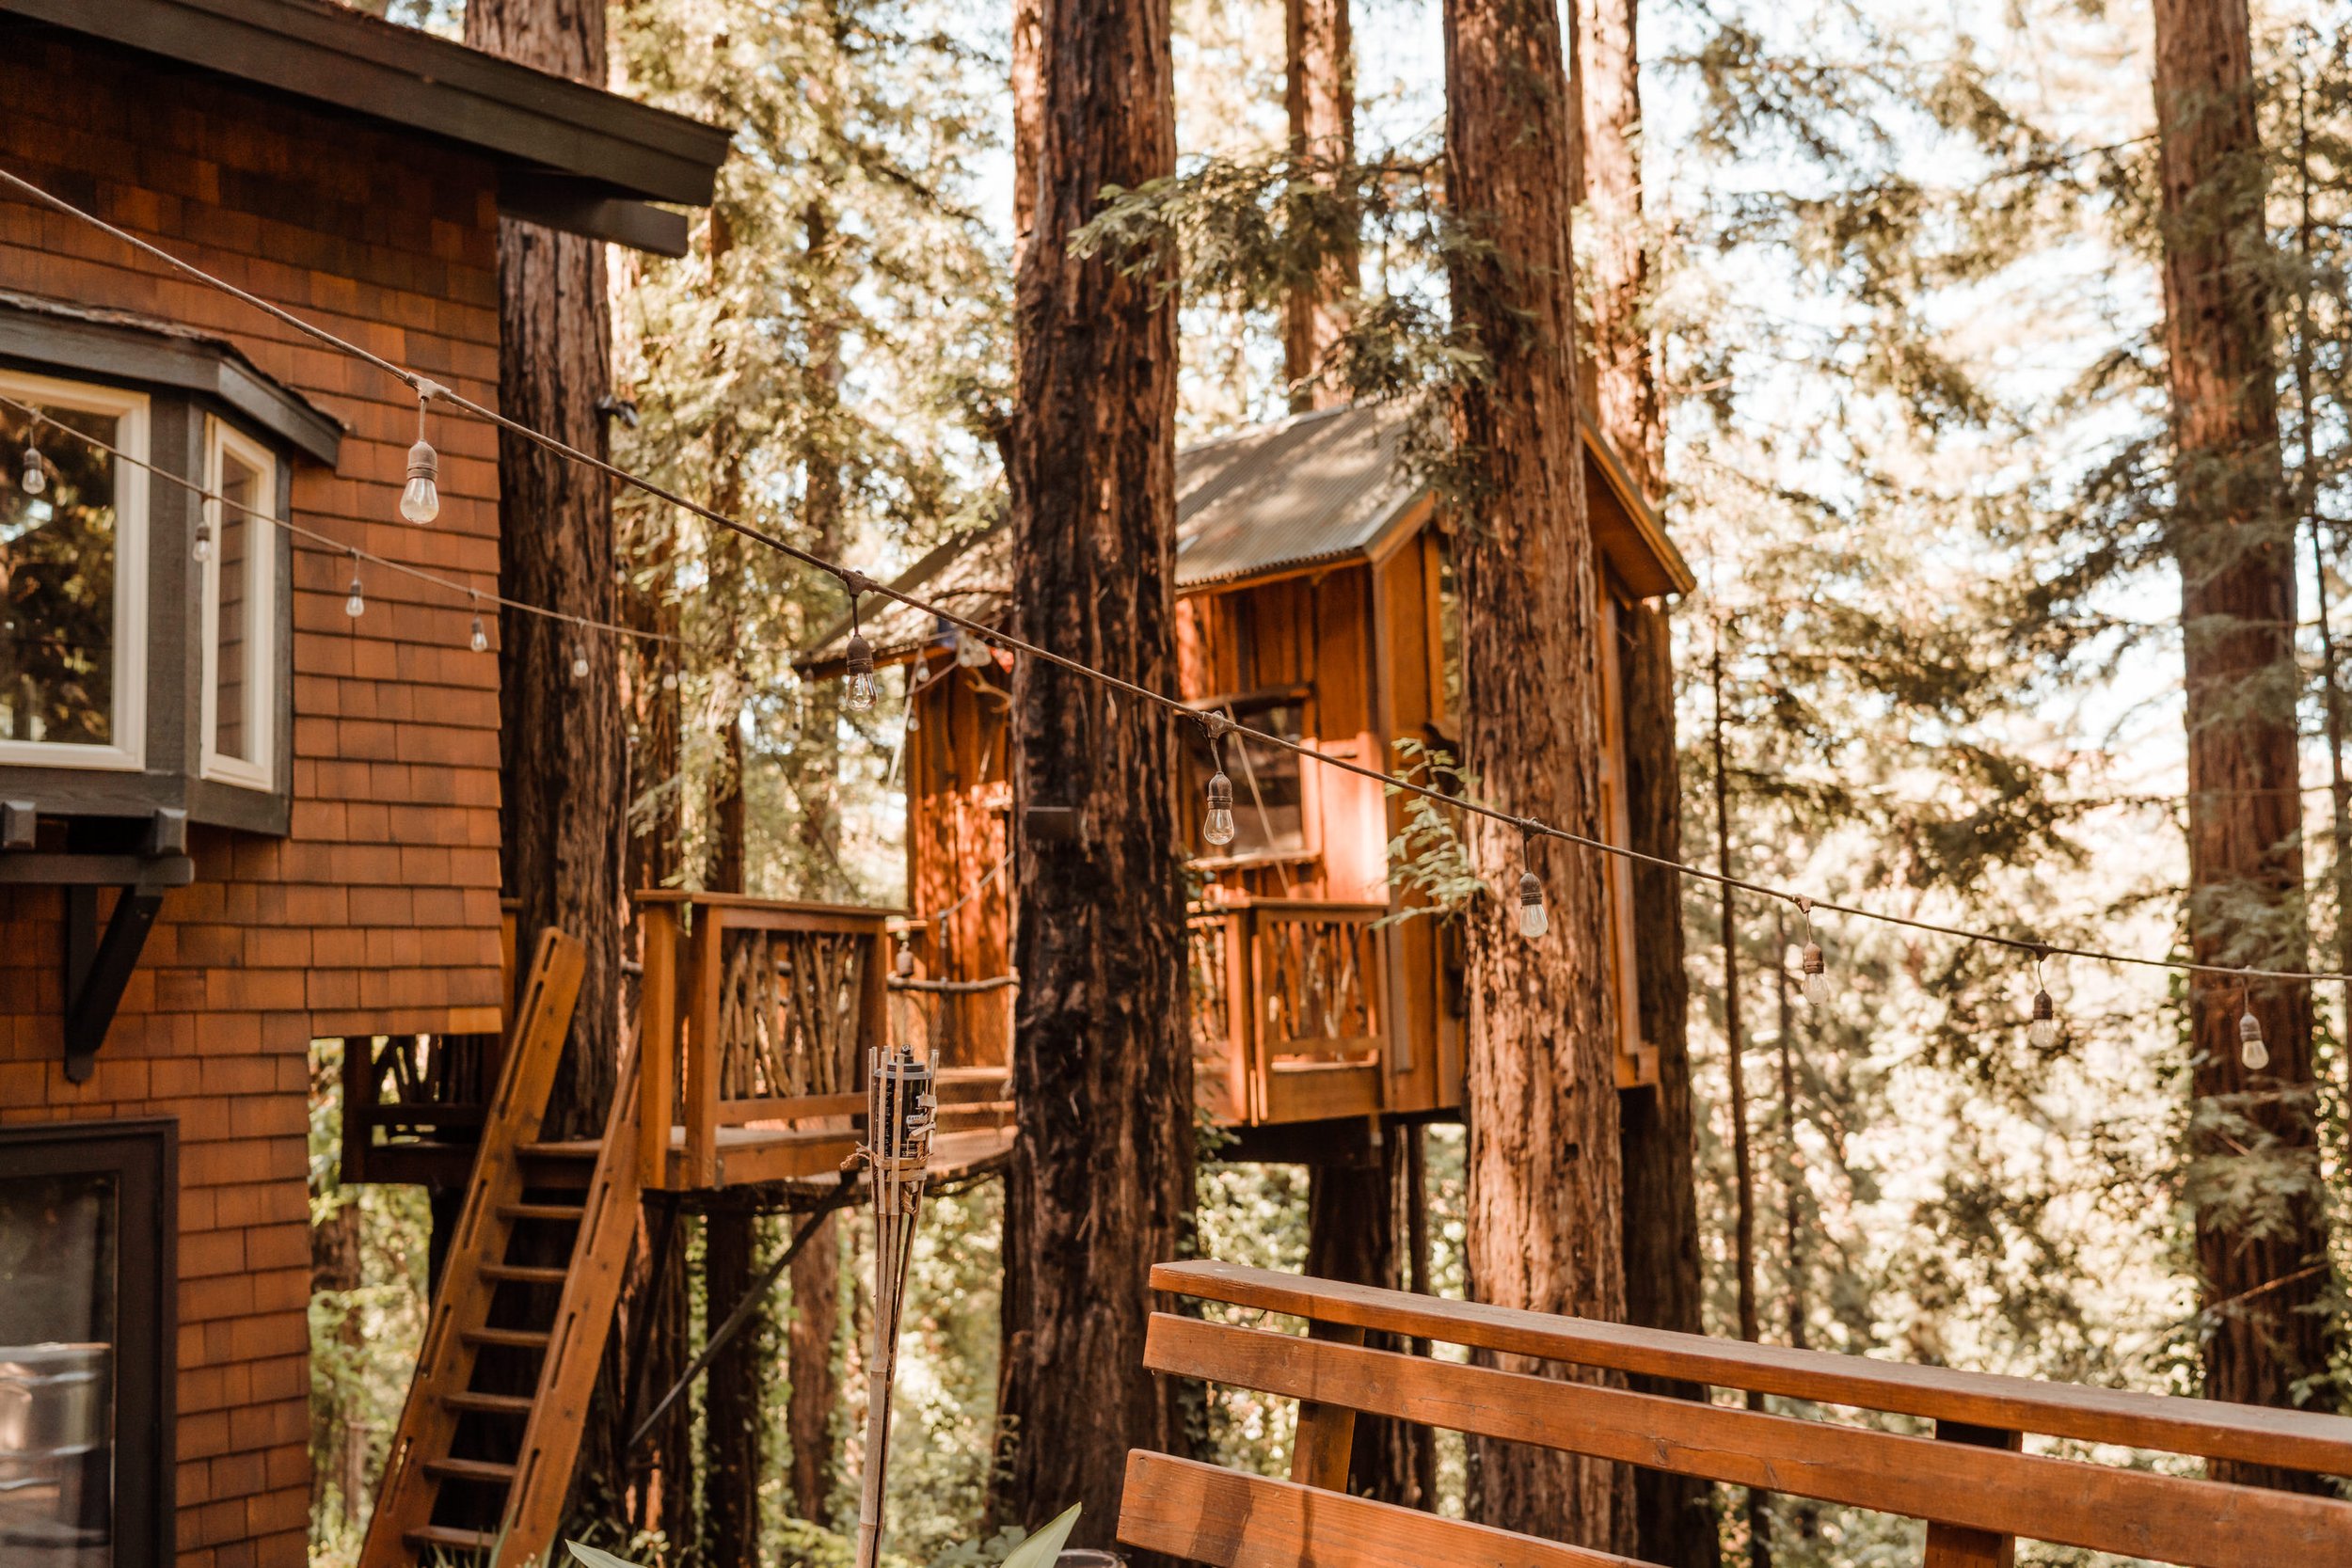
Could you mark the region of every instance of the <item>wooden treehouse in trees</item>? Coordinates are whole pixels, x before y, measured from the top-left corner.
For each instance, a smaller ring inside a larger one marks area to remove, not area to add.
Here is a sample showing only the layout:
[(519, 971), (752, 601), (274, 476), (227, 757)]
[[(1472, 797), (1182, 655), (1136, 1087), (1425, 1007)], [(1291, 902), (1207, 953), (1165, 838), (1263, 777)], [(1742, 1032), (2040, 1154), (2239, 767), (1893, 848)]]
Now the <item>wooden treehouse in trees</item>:
[[(1406, 423), (1396, 411), (1364, 406), (1310, 413), (1182, 451), (1177, 459), (1180, 681), (1185, 702), (1364, 767), (1390, 770), (1413, 760), (1391, 743), (1456, 752), (1462, 684), (1451, 543), (1434, 498), (1405, 462)], [(1377, 784), (1262, 744), (1226, 740), (1224, 765), (1234, 785), (1235, 839), (1190, 863), (1200, 882), (1191, 922), (1197, 1085), (1216, 1121), (1244, 1132), (1347, 1117), (1454, 1116), (1462, 1104), (1466, 1025), (1459, 936), (1443, 918), (1391, 920), (1406, 903), (1391, 890), (1390, 844), (1405, 826), (1405, 804)], [(941, 1059), (973, 1069), (1009, 1062), (1012, 790), (1005, 771), (1009, 656), (993, 655), (895, 604), (864, 624), (878, 661), (902, 665), (908, 696), (909, 886), (919, 922), (909, 932)], [(1595, 655), (1609, 678), (1603, 774), (1609, 832), (1629, 838), (1617, 616), (1624, 606), (1692, 587), (1690, 571), (1614, 454), (1587, 428), (1583, 459), (1605, 615)], [(922, 560), (895, 584), (984, 624), (1009, 624), (1009, 539), (1003, 526)], [(1610, 860), (1613, 969), (1626, 1031), (1615, 1045), (1620, 1085), (1655, 1082), (1655, 1053), (1639, 1038), (1632, 953), (1634, 882), (1623, 862)], [(1189, 843), (1197, 847), (1210, 752), (1198, 727), (1184, 726), (1184, 776), (1173, 783)], [(846, 624), (806, 670), (813, 679), (837, 675)], [(1025, 831), (1049, 834), (1060, 826), (1040, 811)]]

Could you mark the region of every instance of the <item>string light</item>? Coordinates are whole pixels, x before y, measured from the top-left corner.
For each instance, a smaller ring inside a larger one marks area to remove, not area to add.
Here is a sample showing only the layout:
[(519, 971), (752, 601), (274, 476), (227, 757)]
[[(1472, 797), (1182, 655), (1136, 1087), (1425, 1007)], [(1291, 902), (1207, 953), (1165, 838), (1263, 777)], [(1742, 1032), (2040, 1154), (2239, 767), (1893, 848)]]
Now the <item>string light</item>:
[(469, 631), (469, 645), (476, 654), (488, 652), (489, 641), (483, 616), (479, 613), (480, 594), (477, 590), (473, 594), (477, 611), (472, 617)]
[(209, 515), (199, 515), (195, 531), (192, 550), (194, 560), (200, 563), (209, 561), (212, 553), (212, 523)]
[[(910, 593), (880, 587), (859, 573), (725, 515), (458, 394), (221, 278), (0, 166), (0, 182), (221, 293), (230, 296), (326, 347), (397, 378), (419, 392), (421, 433), (425, 400), (438, 395), (469, 415), (811, 567), (831, 574), (853, 590), (852, 698), (858, 652), (870, 667), (871, 651), (853, 628), (857, 592), (879, 590), (899, 603), (934, 613), (958, 629), (977, 634), (983, 629)], [(1509, 814), (1266, 732), (1244, 731), (1248, 738), (1455, 810), (1512, 823), (1528, 834), (1562, 839), (1600, 853), (1791, 903), (1809, 914), (1815, 901), (1804, 895), (1617, 845)], [(2301, 970), (2233, 970), (2190, 959), (2147, 957), (2078, 947), (2053, 947), (2026, 940), (1849, 905), (1823, 903), (1821, 908), (1902, 928), (2022, 950), (2193, 974), (2222, 974), (2301, 982), (2352, 980), (2352, 974)], [(1179, 701), (1000, 631), (986, 634), (1009, 645), (996, 656), (1025, 654), (1145, 700), (1182, 709)], [(1825, 1003), (1832, 994), (1818, 942), (1807, 941), (1804, 965), (1807, 1000)], [(501, 599), (521, 611), (588, 626), (579, 617)], [(387, 566), (462, 592), (462, 588), (396, 562)], [(264, 519), (329, 546), (336, 542), (274, 517)], [(596, 625), (625, 636), (660, 638), (632, 627)], [(46, 484), (45, 473), (25, 485), (34, 494)], [(39, 420), (39, 410), (0, 398)], [(189, 481), (165, 475), (200, 494), (209, 494)], [(97, 438), (69, 431), (111, 452)]]
[(1522, 846), (1523, 871), (1518, 884), (1518, 927), (1521, 936), (1529, 941), (1539, 940), (1549, 932), (1549, 921), (1542, 883), (1533, 868), (1534, 848), (1532, 835), (1523, 833)]
[(2250, 1006), (2250, 985), (2241, 990), (2241, 1012), (2238, 1023), (2241, 1063), (2249, 1071), (2261, 1071), (2268, 1066), (2270, 1058), (2258, 1021)]
[(1206, 736), (1212, 758), (1213, 773), (1206, 785), (1202, 837), (1212, 847), (1221, 847), (1232, 843), (1236, 835), (1236, 824), (1232, 810), (1233, 795), (1231, 780), (1222, 769), (1220, 739), (1233, 722), (1221, 713), (1208, 712), (1198, 716)]
[(993, 650), (985, 640), (968, 631), (959, 628), (955, 635), (955, 662), (960, 668), (974, 669), (985, 667), (993, 661)]
[(584, 680), (590, 673), (590, 663), (584, 644), (575, 644), (570, 668), (571, 677), (576, 681)]
[(2027, 1043), (2035, 1049), (2045, 1051), (2052, 1049), (2058, 1043), (2060, 1031), (2055, 1017), (2055, 1006), (2043, 981), (2041, 956), (2038, 952), (2035, 958), (2035, 975), (2037, 990), (2032, 1002), (2031, 1021), (2027, 1030)]
[(666, 693), (675, 691), (678, 685), (678, 677), (675, 670), (663, 672), (660, 684), (661, 691)]
[(1801, 952), (1802, 991), (1809, 1005), (1825, 1007), (1833, 998), (1833, 987), (1827, 975), (1824, 950), (1815, 938), (1810, 917), (1813, 903), (1810, 899), (1800, 896), (1793, 900), (1804, 918), (1806, 940)]
[(355, 549), (352, 553), (353, 575), (348, 587), (348, 593), (343, 608), (346, 616), (356, 620), (364, 614), (366, 609), (358, 553)]
[(871, 648), (858, 626), (858, 592), (853, 589), (851, 593), (852, 633), (847, 647), (847, 673), (844, 692), (844, 705), (853, 711), (867, 711), (874, 706), (876, 695), (875, 667)]
[(26, 495), (38, 497), (47, 489), (48, 479), (42, 457), (29, 435), (24, 447), (20, 486)]
[(443, 390), (437, 383), (420, 379), (417, 384), (418, 404), (418, 438), (408, 451), (405, 481), (399, 501), (399, 513), (405, 520), (417, 525), (431, 524), (438, 515), (437, 454), (426, 439), (427, 410), (433, 395)]

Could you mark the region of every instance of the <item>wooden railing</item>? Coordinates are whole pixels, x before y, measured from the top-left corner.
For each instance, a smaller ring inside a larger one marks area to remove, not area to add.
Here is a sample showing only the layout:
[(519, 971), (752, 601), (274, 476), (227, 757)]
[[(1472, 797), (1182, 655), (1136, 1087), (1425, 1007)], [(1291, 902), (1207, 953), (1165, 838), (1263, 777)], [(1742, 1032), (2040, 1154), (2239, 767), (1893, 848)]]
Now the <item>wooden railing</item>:
[(847, 1128), (864, 1104), (865, 1051), (883, 1038), (888, 911), (755, 899), (744, 896), (659, 892), (639, 895), (644, 968), (641, 982), (641, 1038), (647, 1043), (642, 1073), (641, 1166), (649, 1186), (718, 1184), (723, 1130), (757, 1124)]
[(1189, 921), (1196, 1083), (1212, 1114), (1222, 1122), (1266, 1125), (1378, 1112), (1388, 1043), (1385, 947), (1374, 924), (1389, 911), (1383, 904), (1245, 898), (1197, 910)]
[[(1138, 1449), (1130, 1456), (1119, 1536), (1129, 1544), (1218, 1567), (1412, 1568), (1430, 1562), (1506, 1562), (1530, 1568), (1637, 1568), (1628, 1560), (1346, 1495), (1358, 1413), (1925, 1520), (1924, 1568), (2004, 1568), (2021, 1538), (2192, 1568), (2280, 1568), (2352, 1562), (2352, 1502), (2175, 1474), (2184, 1459), (2352, 1476), (2352, 1420), (2326, 1415), (2075, 1386), (1693, 1336), (1446, 1300), (1208, 1261), (1156, 1266), (1150, 1283), (1166, 1294), (1308, 1319), (1309, 1338), (1161, 1312), (1151, 1320), (1144, 1359), (1149, 1370), (1301, 1401), (1288, 1482)], [(1887, 1414), (1911, 1432), (1631, 1392), (1621, 1385), (1629, 1374)], [(2151, 1470), (2020, 1449), (2026, 1435), (2056, 1438), (2079, 1451), (2109, 1446), (2173, 1458)], [(1367, 1330), (1398, 1344), (1467, 1346), (1505, 1364), (1479, 1365), (1365, 1345)], [(1529, 1374), (1543, 1362), (1583, 1370), (1574, 1382)]]

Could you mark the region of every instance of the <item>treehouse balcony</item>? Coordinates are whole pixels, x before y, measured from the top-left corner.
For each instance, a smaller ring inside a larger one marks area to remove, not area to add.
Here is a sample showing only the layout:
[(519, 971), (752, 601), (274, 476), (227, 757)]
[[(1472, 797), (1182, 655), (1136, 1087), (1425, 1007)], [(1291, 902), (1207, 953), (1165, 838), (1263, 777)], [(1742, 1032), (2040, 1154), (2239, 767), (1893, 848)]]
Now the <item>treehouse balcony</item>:
[(1193, 1039), (1197, 1095), (1219, 1125), (1256, 1126), (1375, 1115), (1385, 1109), (1385, 1086), (1403, 1043), (1391, 1034), (1386, 935), (1377, 924), (1390, 912), (1386, 904), (1242, 896), (1196, 910), (1189, 922)]

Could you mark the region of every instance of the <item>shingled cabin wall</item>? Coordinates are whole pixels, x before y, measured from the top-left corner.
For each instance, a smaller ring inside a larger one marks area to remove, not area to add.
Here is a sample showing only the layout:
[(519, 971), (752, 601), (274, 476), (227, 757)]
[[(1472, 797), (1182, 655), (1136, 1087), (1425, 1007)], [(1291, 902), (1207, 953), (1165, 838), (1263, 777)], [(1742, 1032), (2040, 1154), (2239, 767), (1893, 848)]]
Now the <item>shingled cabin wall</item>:
[[(196, 883), (168, 894), (89, 1082), (72, 1085), (61, 1071), (63, 894), (50, 887), (0, 888), (0, 1129), (46, 1120), (168, 1117), (179, 1118), (177, 1536), (179, 1568), (294, 1568), (304, 1560), (309, 1497), (306, 1311), (310, 1275), (305, 1139), (310, 1041), (320, 1036), (497, 1028), (499, 942), (497, 657), (469, 649), (471, 606), (414, 580), (365, 570), (367, 613), (354, 622), (342, 608), (352, 561), (298, 545), (294, 555), (293, 832), (285, 839), (192, 828)], [(494, 175), (486, 165), (421, 137), (377, 130), (148, 56), (17, 28), (0, 64), (0, 164), (234, 282), (491, 405), (498, 374)], [(430, 530), (401, 524), (394, 503), (416, 419), (414, 401), (389, 376), (305, 341), (247, 307), (169, 273), (104, 234), (15, 200), (0, 200), (0, 289), (165, 317), (220, 337), (346, 425), (339, 472), (296, 467), (292, 515), (320, 532), (494, 590), (497, 450), (485, 426), (437, 418), (443, 508)]]

